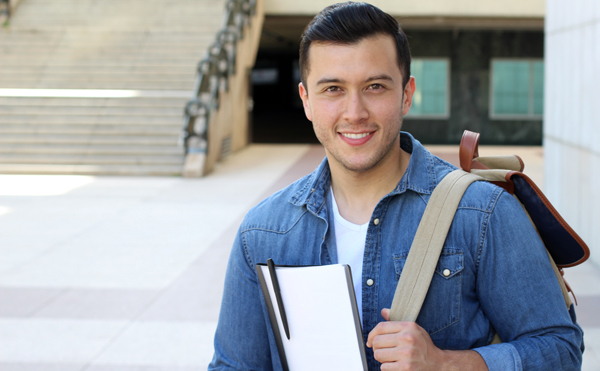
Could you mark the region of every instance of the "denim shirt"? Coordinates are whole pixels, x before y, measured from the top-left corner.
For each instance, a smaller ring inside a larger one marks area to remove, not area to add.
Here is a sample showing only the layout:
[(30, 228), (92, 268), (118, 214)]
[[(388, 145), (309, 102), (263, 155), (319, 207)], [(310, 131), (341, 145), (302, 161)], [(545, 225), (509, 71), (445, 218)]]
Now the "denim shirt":
[[(567, 308), (544, 246), (518, 202), (502, 189), (486, 182), (475, 182), (469, 187), (461, 201), (450, 229), (417, 323), (427, 331), (438, 348), (452, 350), (474, 349), (482, 356), (490, 370), (580, 370), (583, 346), (582, 331)], [(208, 370), (281, 370), (277, 347), (254, 266), (270, 258), (282, 265), (322, 265), (338, 263), (329, 194), (331, 178), (326, 158), (315, 171), (266, 199), (249, 212), (240, 226), (228, 263), (220, 315), (214, 341), (215, 353)], [(390, 308), (394, 293), (418, 225), (433, 190), (444, 176), (456, 167), (434, 156), (409, 134), (401, 133), (401, 148), (412, 154), (408, 168), (395, 189), (379, 201), (372, 214), (366, 238), (362, 276), (363, 341), (382, 318), (381, 308)], [(370, 348), (366, 348), (369, 370), (380, 370)], [(490, 345), (496, 331), (504, 343)], [(370, 287), (366, 283), (370, 278), (375, 282)], [(324, 310), (323, 316), (335, 315)]]

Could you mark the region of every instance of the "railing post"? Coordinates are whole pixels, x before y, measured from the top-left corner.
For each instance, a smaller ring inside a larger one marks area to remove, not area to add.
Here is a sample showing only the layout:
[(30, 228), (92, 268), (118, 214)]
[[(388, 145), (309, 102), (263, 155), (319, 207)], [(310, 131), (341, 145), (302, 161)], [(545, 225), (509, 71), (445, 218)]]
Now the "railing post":
[(228, 0), (225, 7), (226, 11), (224, 25), (207, 51), (204, 59), (199, 62), (193, 98), (186, 104), (182, 140), (186, 153), (186, 159), (183, 172), (185, 177), (200, 177), (212, 171), (216, 162), (230, 152), (245, 147), (248, 142), (248, 127), (249, 71), (254, 64), (264, 17), (261, 0)]

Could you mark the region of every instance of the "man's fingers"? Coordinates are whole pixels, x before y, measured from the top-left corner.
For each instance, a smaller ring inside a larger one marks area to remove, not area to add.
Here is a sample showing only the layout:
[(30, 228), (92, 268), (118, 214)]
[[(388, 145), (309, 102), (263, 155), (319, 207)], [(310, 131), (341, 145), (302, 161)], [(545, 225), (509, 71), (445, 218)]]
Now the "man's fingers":
[(396, 347), (399, 342), (401, 341), (400, 338), (401, 335), (397, 333), (392, 333), (390, 334), (386, 334), (375, 336), (372, 341), (372, 347), (375, 351), (375, 349), (380, 349), (391, 348)]
[(392, 348), (374, 349), (374, 357), (379, 363), (400, 362), (409, 364), (416, 362), (422, 362), (426, 361), (425, 354), (418, 349), (411, 347), (395, 347), (397, 348)]
[[(375, 359), (382, 363), (381, 370), (390, 370), (394, 369), (403, 370), (421, 370), (428, 369), (437, 370), (439, 365), (436, 365), (439, 360), (439, 350), (433, 343), (427, 332), (414, 322), (385, 321), (387, 322), (381, 322), (369, 333), (367, 345), (373, 349)], [(382, 315), (384, 318), (389, 315), (389, 310), (382, 310)]]
[(369, 333), (368, 337), (367, 346), (369, 347), (373, 347), (373, 340), (377, 337), (383, 335), (391, 334), (399, 336), (402, 338), (409, 336), (403, 341), (407, 341), (410, 343), (412, 338), (414, 341), (414, 335), (419, 334), (419, 327), (416, 323), (412, 322), (407, 322), (389, 321), (387, 322), (382, 322), (378, 323), (376, 327)]
[(374, 349), (374, 357), (378, 362), (382, 363), (395, 362), (398, 358), (398, 352), (396, 348), (382, 348), (380, 349)]
[(401, 370), (403, 369), (399, 362), (387, 362), (381, 364), (380, 369), (382, 371), (388, 371)]
[(404, 327), (404, 322), (379, 322), (376, 326), (368, 335), (367, 346), (372, 347), (373, 340), (376, 336), (401, 332)]
[(412, 332), (399, 332), (397, 333), (392, 333), (384, 334), (376, 336), (372, 339), (372, 348), (374, 349), (393, 348), (391, 347), (405, 346), (412, 347), (417, 345), (422, 342), (419, 334)]
[[(390, 309), (384, 308), (383, 308), (381, 312), (382, 317), (387, 321), (389, 321), (389, 315)], [(373, 333), (374, 330), (369, 334), (367, 344), (368, 347), (372, 347), (371, 341), (372, 343), (372, 338), (378, 333), (374, 334)]]
[(386, 308), (383, 308), (381, 312), (382, 317), (387, 321), (390, 321), (390, 309)]
[(379, 335), (374, 339), (373, 346), (374, 358), (381, 363), (396, 362), (410, 363), (413, 362), (425, 362), (426, 349), (420, 341), (415, 336), (391, 335)]

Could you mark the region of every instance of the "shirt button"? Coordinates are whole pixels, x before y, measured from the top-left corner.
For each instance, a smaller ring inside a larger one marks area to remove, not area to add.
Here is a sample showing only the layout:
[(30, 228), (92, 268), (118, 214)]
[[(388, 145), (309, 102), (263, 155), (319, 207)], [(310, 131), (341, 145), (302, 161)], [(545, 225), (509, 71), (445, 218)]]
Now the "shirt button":
[(449, 269), (444, 269), (442, 273), (444, 274), (442, 275), (446, 277), (450, 276), (451, 272)]
[(368, 286), (372, 286), (374, 283), (375, 282), (371, 279), (368, 279), (366, 282)]
[(373, 224), (377, 226), (379, 223), (380, 221), (377, 217), (375, 220), (374, 218)]

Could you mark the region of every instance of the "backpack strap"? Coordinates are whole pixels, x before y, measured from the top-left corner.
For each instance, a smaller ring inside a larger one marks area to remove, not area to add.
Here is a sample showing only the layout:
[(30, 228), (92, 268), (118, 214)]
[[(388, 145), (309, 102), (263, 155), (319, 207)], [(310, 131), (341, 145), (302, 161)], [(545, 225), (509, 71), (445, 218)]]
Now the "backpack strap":
[(459, 155), (460, 167), (467, 172), (472, 172), (472, 169), (503, 169), (522, 172), (524, 168), (524, 163), (520, 157), (515, 155), (510, 155), (486, 157), (479, 157), (478, 147), (480, 134), (478, 133), (465, 130), (461, 139), (459, 150)]
[(434, 190), (430, 198), (417, 230), (395, 292), (390, 312), (390, 320), (395, 321), (416, 321), (429, 287), (443, 246), (451, 224), (460, 201), (465, 191), (471, 183), (483, 178), (459, 169), (447, 174)]
[[(390, 321), (416, 321), (427, 293), (448, 232), (461, 199), (469, 185), (475, 181), (486, 180), (477, 175), (458, 169), (447, 175), (434, 190), (427, 205), (417, 230), (395, 292), (390, 311)], [(562, 276), (562, 271), (556, 265), (548, 251), (548, 256), (560, 286), (567, 309), (571, 307), (572, 303), (568, 294), (569, 290)], [(502, 342), (496, 333), (491, 345)], [(529, 217), (526, 209), (524, 208), (525, 213)]]

